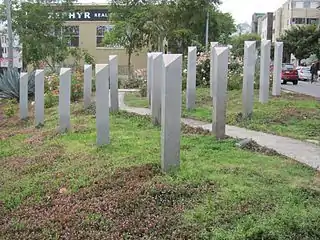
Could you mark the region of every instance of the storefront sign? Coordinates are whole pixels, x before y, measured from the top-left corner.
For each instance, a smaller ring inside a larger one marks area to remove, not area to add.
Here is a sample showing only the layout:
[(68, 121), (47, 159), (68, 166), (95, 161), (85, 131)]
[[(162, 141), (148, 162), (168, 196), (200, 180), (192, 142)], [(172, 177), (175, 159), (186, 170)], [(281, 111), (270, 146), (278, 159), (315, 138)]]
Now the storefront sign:
[(108, 21), (109, 19), (108, 9), (90, 9), (90, 10), (82, 11), (76, 11), (68, 13), (68, 20), (71, 21)]

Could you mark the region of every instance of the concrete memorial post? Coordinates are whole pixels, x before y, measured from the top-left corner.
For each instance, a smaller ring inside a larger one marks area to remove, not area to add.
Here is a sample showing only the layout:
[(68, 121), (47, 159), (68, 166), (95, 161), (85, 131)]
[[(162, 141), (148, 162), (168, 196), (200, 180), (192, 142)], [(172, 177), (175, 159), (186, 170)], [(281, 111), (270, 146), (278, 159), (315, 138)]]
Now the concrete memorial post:
[(163, 171), (166, 172), (172, 168), (179, 167), (180, 163), (180, 142), (181, 120), (181, 99), (182, 77), (182, 54), (165, 54), (163, 56), (164, 72), (162, 88), (161, 95), (162, 95), (161, 122), (161, 166)]
[(275, 42), (274, 51), (274, 63), (273, 76), (273, 80), (272, 95), (275, 96), (280, 96), (281, 92), (281, 75), (282, 67), (283, 49), (283, 42)]
[(190, 110), (194, 108), (195, 107), (196, 95), (196, 64), (197, 52), (197, 48), (195, 47), (188, 47), (188, 51), (187, 80), (186, 99), (186, 101), (187, 109)]
[(27, 119), (28, 117), (28, 73), (22, 72), (24, 73), (20, 73), (19, 93), (19, 101), (20, 115), (20, 119)]
[(243, 106), (242, 114), (243, 118), (250, 118), (252, 114), (253, 110), (254, 94), (254, 77), (255, 71), (256, 55), (255, 57), (256, 51), (256, 42), (254, 41), (245, 41), (244, 46), (244, 61), (243, 80), (242, 101), (242, 108)]
[(213, 107), (212, 132), (216, 137), (217, 139), (221, 139), (225, 137), (226, 117), (226, 109), (227, 83), (228, 65), (229, 51), (228, 47), (215, 47), (213, 51), (213, 64), (214, 62), (213, 71), (213, 77), (214, 81), (213, 90)]
[(161, 90), (163, 78), (163, 53), (157, 52), (153, 54), (153, 75), (152, 79), (151, 100), (151, 105), (152, 123), (155, 125), (160, 125), (161, 123)]
[(152, 86), (153, 70), (153, 53), (148, 53), (147, 56), (147, 95), (149, 106), (151, 105), (151, 94)]
[(92, 65), (90, 65), (86, 64), (85, 66), (84, 64), (84, 107), (85, 109), (89, 107), (91, 103), (92, 89)]
[(270, 57), (271, 45), (271, 41), (269, 40), (262, 40), (261, 43), (261, 48), (260, 67), (260, 82), (259, 97), (259, 101), (262, 103), (266, 103), (268, 102), (269, 94), (269, 89), (270, 69)]
[(36, 70), (35, 75), (35, 125), (38, 126), (44, 125), (44, 70)]
[(110, 110), (114, 112), (119, 110), (118, 89), (118, 59), (117, 55), (110, 55), (109, 58), (109, 62), (110, 80), (110, 99), (111, 103)]
[(213, 60), (213, 56), (214, 46), (215, 48), (218, 44), (218, 42), (210, 42), (210, 96), (213, 97), (213, 85), (214, 79), (212, 78), (213, 74), (213, 67), (214, 65)]
[(96, 64), (95, 70), (96, 72), (96, 117), (97, 139), (97, 145), (100, 146), (104, 145), (109, 144), (110, 139), (109, 138), (109, 68), (108, 64)]
[(60, 72), (59, 99), (59, 108), (58, 106), (59, 114), (59, 131), (62, 133), (70, 129), (71, 128), (70, 115), (71, 94), (71, 69), (69, 68), (61, 68)]

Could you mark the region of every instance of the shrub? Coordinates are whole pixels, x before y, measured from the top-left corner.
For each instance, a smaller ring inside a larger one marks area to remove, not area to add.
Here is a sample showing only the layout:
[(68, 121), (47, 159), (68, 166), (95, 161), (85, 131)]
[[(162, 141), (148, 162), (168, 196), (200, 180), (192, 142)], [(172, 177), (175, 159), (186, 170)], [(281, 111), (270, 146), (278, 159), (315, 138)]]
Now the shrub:
[(45, 80), (44, 89), (45, 93), (52, 92), (54, 94), (58, 94), (59, 84), (59, 75), (55, 73), (51, 73), (50, 75), (45, 76)]
[(141, 97), (146, 97), (147, 95), (147, 79), (140, 78), (138, 81), (139, 83), (139, 90)]
[[(12, 68), (14, 69), (9, 69), (4, 71), (0, 76), (0, 98), (9, 99), (15, 99), (19, 102), (20, 81), (20, 74), (17, 68)], [(35, 87), (35, 72), (32, 72), (32, 73), (28, 75), (28, 93), (30, 97), (34, 97)]]
[(50, 92), (45, 93), (44, 100), (44, 104), (45, 108), (50, 108), (58, 104), (58, 100), (59, 100), (57, 95), (54, 95), (53, 93), (49, 91)]
[(9, 118), (15, 115), (16, 111), (17, 100), (14, 98), (9, 100), (6, 103), (6, 105), (3, 110), (4, 110), (4, 112), (5, 116)]
[(80, 70), (82, 69), (78, 69), (72, 74), (71, 85), (71, 101), (74, 102), (79, 100), (83, 98), (83, 90), (84, 76), (83, 71)]
[(208, 54), (202, 54), (197, 58), (196, 77), (196, 85), (202, 87), (209, 87), (210, 85), (210, 59)]
[[(72, 73), (71, 84), (71, 100), (72, 102), (77, 101), (83, 98), (83, 80), (84, 82), (83, 75), (83, 69), (77, 68), (77, 70), (76, 71)], [(58, 75), (54, 73), (45, 77), (45, 93), (47, 94), (51, 93), (54, 97), (55, 96), (59, 94), (59, 75)], [(93, 81), (93, 87), (95, 90), (95, 81)]]

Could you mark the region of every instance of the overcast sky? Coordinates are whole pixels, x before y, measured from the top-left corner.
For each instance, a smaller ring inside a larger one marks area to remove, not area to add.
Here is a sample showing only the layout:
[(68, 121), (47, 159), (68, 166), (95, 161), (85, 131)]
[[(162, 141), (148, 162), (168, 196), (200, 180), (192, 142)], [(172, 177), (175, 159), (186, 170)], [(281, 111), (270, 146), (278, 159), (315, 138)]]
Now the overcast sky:
[(253, 13), (256, 12), (262, 13), (269, 12), (273, 12), (281, 6), (285, 1), (286, 0), (220, 0), (223, 2), (220, 8), (223, 12), (230, 12), (233, 16), (237, 23), (241, 23), (246, 22), (251, 23), (251, 18)]
[[(220, 0), (223, 2), (220, 8), (223, 12), (230, 12), (233, 16), (237, 23), (241, 23), (246, 22), (251, 23), (251, 17), (254, 12), (263, 12), (261, 13), (269, 12), (273, 12), (283, 4), (286, 0)], [(108, 2), (105, 0), (79, 0), (79, 2), (89, 3), (94, 2), (101, 3)]]

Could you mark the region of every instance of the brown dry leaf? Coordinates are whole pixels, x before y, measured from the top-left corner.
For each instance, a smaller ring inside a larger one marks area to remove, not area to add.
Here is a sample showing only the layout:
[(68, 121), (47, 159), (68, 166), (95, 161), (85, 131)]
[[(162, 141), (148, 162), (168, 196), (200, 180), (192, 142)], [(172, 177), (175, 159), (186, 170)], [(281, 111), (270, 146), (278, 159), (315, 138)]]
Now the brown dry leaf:
[(67, 189), (65, 188), (60, 188), (59, 191), (60, 195), (61, 194), (67, 193)]

